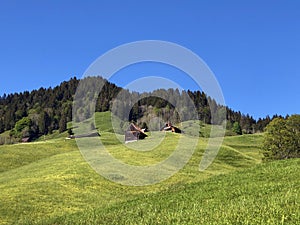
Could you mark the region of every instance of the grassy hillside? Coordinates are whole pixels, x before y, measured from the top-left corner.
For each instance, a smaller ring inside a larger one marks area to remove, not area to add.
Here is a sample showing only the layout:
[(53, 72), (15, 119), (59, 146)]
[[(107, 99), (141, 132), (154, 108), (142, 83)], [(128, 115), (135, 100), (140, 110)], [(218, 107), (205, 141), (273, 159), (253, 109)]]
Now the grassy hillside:
[(300, 220), (300, 212), (299, 208), (300, 200), (299, 192), (300, 184), (298, 177), (298, 172), (300, 160), (295, 160), (279, 161), (266, 164), (262, 164), (253, 168), (235, 172), (230, 174), (216, 176), (204, 181), (191, 184), (174, 186), (160, 193), (139, 195), (135, 199), (120, 203), (107, 207), (102, 207), (49, 220), (44, 220), (45, 224), (59, 224), (62, 222), (65, 224), (217, 224), (297, 224)]
[(66, 142), (62, 139), (58, 139), (54, 140), (50, 140), (30, 143), (25, 143), (10, 145), (0, 145), (0, 172), (3, 172), (18, 168), (23, 166), (40, 160), (55, 155), (71, 151), (75, 151), (73, 150), (77, 148), (75, 142)]
[[(264, 164), (260, 164), (260, 157), (259, 148), (261, 140), (261, 135), (245, 135), (237, 137), (226, 137), (218, 155), (213, 164), (205, 172), (199, 172), (199, 164), (207, 143), (207, 139), (201, 138), (193, 155), (185, 167), (169, 179), (154, 185), (139, 187), (124, 186), (107, 180), (94, 171), (83, 158), (76, 145), (75, 140), (64, 140), (63, 136), (56, 139), (32, 143), (7, 146), (0, 146), (0, 224), (160, 224), (189, 224), (202, 223), (206, 224), (261, 223), (278, 224), (282, 221), (292, 224), (299, 216), (299, 211), (295, 211), (299, 205), (299, 196), (297, 192), (299, 186), (296, 170), (300, 160), (293, 160)], [(115, 157), (128, 164), (145, 165), (160, 161), (168, 156), (182, 135), (172, 133), (154, 132), (146, 140), (137, 142), (124, 146), (118, 139), (111, 131), (109, 123), (101, 123), (101, 116), (108, 118), (108, 114), (97, 114), (96, 119), (96, 124), (101, 133), (101, 141), (106, 144), (107, 150)], [(161, 143), (152, 151), (136, 151), (133, 149), (151, 145), (158, 138), (162, 138)]]

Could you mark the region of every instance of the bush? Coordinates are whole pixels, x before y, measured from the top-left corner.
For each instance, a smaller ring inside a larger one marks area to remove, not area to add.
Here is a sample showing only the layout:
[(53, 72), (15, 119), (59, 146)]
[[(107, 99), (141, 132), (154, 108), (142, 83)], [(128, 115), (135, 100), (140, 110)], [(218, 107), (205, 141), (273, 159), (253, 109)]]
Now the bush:
[(300, 158), (300, 115), (293, 115), (285, 119), (281, 118), (277, 118), (273, 119), (267, 127), (266, 127), (263, 144), (263, 148), (264, 152), (263, 152), (265, 160), (271, 160), (293, 158)]
[(234, 122), (232, 129), (232, 130), (235, 134), (240, 135), (242, 134), (242, 130), (240, 124), (238, 122)]

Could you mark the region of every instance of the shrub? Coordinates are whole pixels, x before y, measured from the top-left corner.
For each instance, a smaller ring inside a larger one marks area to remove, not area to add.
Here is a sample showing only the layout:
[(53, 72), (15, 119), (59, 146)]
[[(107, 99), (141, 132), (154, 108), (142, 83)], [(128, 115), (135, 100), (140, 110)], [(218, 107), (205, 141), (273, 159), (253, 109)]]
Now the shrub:
[(271, 160), (292, 158), (296, 158), (300, 157), (300, 115), (292, 115), (286, 119), (280, 118), (276, 118), (272, 120), (265, 130), (264, 141), (263, 140), (264, 160)]

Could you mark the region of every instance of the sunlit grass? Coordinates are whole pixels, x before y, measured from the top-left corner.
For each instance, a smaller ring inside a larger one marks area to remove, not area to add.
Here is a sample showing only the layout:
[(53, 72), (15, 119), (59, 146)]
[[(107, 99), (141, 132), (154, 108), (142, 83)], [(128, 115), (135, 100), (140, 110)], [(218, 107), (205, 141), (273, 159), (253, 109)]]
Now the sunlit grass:
[(0, 172), (6, 171), (12, 169), (20, 167), (50, 156), (76, 150), (76, 145), (74, 141), (69, 142), (65, 142), (62, 138), (58, 140), (51, 140), (39, 142), (27, 143), (23, 143), (11, 145), (0, 145)]
[[(62, 134), (61, 138), (33, 143), (12, 145), (0, 146), (0, 224), (160, 224), (269, 224), (292, 224), (299, 219), (299, 198), (298, 191), (300, 186), (297, 177), (297, 168), (300, 160), (293, 160), (264, 164), (260, 164), (260, 149), (261, 135), (245, 135), (233, 137), (226, 137), (217, 157), (204, 173), (199, 171), (199, 164), (206, 149), (208, 138), (200, 138), (192, 155), (187, 164), (174, 175), (168, 179), (153, 185), (138, 187), (120, 185), (109, 180), (96, 173), (84, 159), (77, 147), (75, 140), (64, 140)], [(123, 135), (109, 132), (108, 124), (102, 127), (101, 138), (86, 139), (86, 147), (93, 150), (94, 142), (101, 140), (108, 152), (117, 159), (127, 164), (140, 166), (156, 164), (170, 156), (180, 140), (184, 140), (184, 148), (188, 148), (191, 140), (197, 140), (188, 135), (158, 132), (153, 132), (144, 140), (126, 144), (122, 141)]]

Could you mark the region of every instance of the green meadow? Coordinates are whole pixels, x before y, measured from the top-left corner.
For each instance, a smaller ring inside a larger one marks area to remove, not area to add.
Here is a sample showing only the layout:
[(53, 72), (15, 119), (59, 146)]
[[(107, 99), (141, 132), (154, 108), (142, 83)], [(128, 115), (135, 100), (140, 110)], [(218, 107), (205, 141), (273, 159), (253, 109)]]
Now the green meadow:
[[(76, 144), (76, 140), (65, 140), (66, 134), (60, 135), (56, 134), (40, 138), (37, 142), (0, 146), (0, 224), (296, 224), (300, 221), (299, 170), (299, 159), (262, 163), (262, 156), (260, 147), (263, 134), (232, 136), (225, 138), (217, 156), (211, 165), (203, 172), (199, 172), (199, 164), (204, 154), (208, 141), (205, 135), (197, 140), (195, 151), (185, 166), (171, 177), (161, 182), (146, 186), (127, 186), (113, 182), (96, 173), (84, 159)], [(196, 140), (193, 136), (159, 132), (153, 132), (144, 140), (124, 145), (122, 141), (122, 136), (112, 132), (109, 121), (109, 113), (96, 114), (96, 124), (101, 134), (100, 140), (105, 146), (108, 152), (117, 159), (131, 165), (150, 165), (160, 162), (171, 154), (174, 148), (183, 137), (185, 142)], [(152, 145), (157, 139), (161, 140), (152, 151), (135, 151)], [(90, 142), (99, 141), (98, 137), (89, 139)]]

